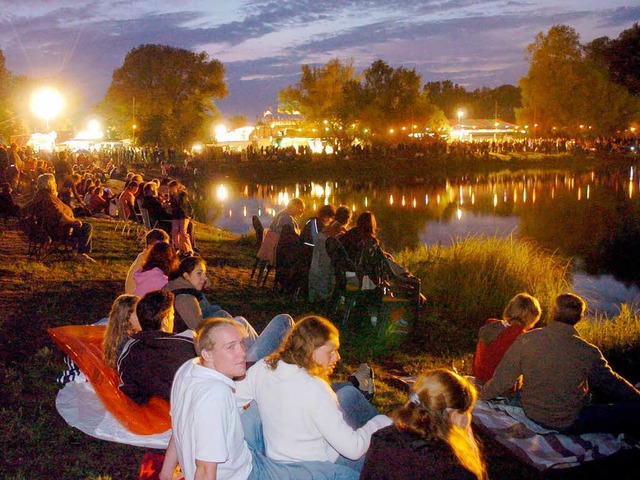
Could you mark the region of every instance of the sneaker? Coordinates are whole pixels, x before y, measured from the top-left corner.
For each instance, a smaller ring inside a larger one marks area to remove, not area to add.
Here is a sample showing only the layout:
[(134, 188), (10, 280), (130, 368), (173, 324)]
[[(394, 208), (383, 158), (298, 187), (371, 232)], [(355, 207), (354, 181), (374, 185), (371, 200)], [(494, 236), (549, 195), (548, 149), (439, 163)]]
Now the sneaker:
[(373, 398), (375, 393), (374, 372), (372, 368), (366, 363), (362, 363), (354, 373), (349, 376), (349, 380), (369, 401)]

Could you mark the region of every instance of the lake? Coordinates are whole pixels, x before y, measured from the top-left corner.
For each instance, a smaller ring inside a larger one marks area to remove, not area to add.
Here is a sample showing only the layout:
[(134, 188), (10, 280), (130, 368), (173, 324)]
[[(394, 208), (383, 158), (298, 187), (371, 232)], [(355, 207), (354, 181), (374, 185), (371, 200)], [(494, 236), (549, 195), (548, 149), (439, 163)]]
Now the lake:
[(422, 244), (449, 244), (455, 239), (475, 235), (506, 237), (510, 236), (531, 241), (543, 248), (574, 260), (576, 267), (574, 288), (587, 299), (593, 309), (615, 314), (621, 303), (640, 306), (640, 254), (640, 177), (635, 163), (628, 162), (613, 168), (580, 171), (550, 170), (534, 170), (508, 171), (452, 178), (442, 181), (423, 180), (419, 184), (400, 186), (351, 181), (273, 185), (250, 184), (227, 181), (195, 186), (196, 206), (199, 217), (209, 224), (240, 234), (252, 231), (251, 216), (257, 214), (266, 228), (274, 216), (294, 197), (302, 197), (308, 208), (305, 217), (326, 203), (349, 205), (354, 212), (354, 218), (366, 209), (374, 212), (378, 221), (379, 235), (385, 249), (394, 252)]

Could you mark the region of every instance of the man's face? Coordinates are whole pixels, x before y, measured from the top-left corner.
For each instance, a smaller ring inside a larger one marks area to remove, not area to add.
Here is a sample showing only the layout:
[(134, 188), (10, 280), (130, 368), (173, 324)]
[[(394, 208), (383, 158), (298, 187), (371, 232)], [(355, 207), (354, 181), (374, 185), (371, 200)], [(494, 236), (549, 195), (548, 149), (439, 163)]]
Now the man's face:
[(237, 328), (227, 325), (214, 329), (211, 333), (214, 337), (215, 346), (211, 350), (202, 352), (204, 360), (207, 365), (230, 378), (242, 377), (246, 372), (246, 349), (244, 343), (244, 338)]

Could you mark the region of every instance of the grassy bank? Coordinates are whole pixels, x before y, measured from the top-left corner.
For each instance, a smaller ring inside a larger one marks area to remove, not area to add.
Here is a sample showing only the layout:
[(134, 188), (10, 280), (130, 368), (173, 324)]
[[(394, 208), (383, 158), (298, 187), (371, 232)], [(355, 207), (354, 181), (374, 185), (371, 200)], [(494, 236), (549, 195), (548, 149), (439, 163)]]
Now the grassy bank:
[[(113, 231), (114, 221), (91, 219), (95, 230), (94, 255), (99, 264), (79, 264), (53, 257), (42, 263), (26, 260), (26, 245), (13, 224), (0, 236), (0, 368), (3, 381), (0, 409), (2, 455), (0, 459), (0, 478), (13, 479), (59, 478), (64, 479), (104, 478), (121, 479), (136, 478), (143, 449), (96, 440), (68, 426), (55, 410), (56, 378), (63, 369), (63, 356), (46, 334), (45, 328), (62, 325), (92, 323), (106, 315), (114, 298), (122, 292), (127, 269), (141, 247), (131, 238), (125, 238)], [(373, 349), (364, 349), (366, 330), (346, 329), (343, 340), (343, 361), (338, 375), (344, 375), (361, 361), (368, 360), (377, 368), (379, 389), (375, 404), (381, 411), (388, 411), (405, 397), (395, 386), (393, 375), (415, 374), (427, 367), (454, 366), (463, 372), (470, 372), (470, 349), (475, 331), (468, 331), (488, 316), (499, 314), (505, 301), (515, 291), (526, 290), (542, 297), (544, 304), (562, 284), (543, 289), (537, 278), (529, 268), (517, 270), (515, 264), (530, 262), (534, 250), (522, 252), (520, 244), (481, 247), (482, 241), (451, 249), (399, 255), (420, 276), (430, 303), (415, 342), (379, 357)], [(204, 226), (197, 226), (198, 245), (209, 265), (214, 282), (210, 298), (233, 313), (245, 315), (259, 330), (275, 314), (285, 311), (297, 316), (312, 312), (307, 304), (274, 297), (270, 291), (258, 291), (248, 282), (255, 248), (252, 238), (235, 236)], [(492, 478), (539, 478), (538, 474), (505, 455), (499, 446), (485, 439), (485, 448)], [(463, 287), (462, 280), (477, 281), (498, 270), (512, 272), (496, 274), (479, 288)], [(595, 478), (585, 471), (564, 472), (559, 478)], [(546, 268), (562, 273), (563, 264), (552, 258)], [(459, 338), (461, 343), (450, 341), (447, 348), (442, 348), (444, 338)], [(503, 265), (507, 257), (521, 255), (509, 265)], [(447, 327), (456, 322), (457, 337)], [(519, 274), (529, 279), (517, 284)], [(483, 303), (473, 301), (474, 293)], [(464, 298), (467, 303), (462, 307), (459, 301)], [(535, 263), (544, 263), (541, 256)], [(474, 261), (468, 266), (465, 259)]]

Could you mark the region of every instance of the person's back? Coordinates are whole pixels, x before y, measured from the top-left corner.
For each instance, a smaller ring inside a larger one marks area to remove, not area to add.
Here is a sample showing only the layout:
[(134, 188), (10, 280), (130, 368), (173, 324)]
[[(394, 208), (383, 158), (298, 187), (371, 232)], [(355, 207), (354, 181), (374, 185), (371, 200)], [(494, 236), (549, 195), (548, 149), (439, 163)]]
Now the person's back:
[(156, 396), (169, 401), (170, 392), (174, 374), (186, 361), (195, 357), (195, 352), (192, 339), (189, 334), (173, 334), (161, 331), (143, 331), (134, 334), (124, 347), (118, 359), (118, 369), (121, 379), (120, 389), (136, 403), (141, 404), (148, 402), (151, 397)]
[(523, 332), (531, 329), (539, 320), (541, 313), (540, 305), (537, 299), (525, 293), (520, 293), (511, 299), (504, 310), (502, 320), (494, 319), (489, 319), (479, 331), (477, 345), (473, 360), (473, 373), (478, 383), (484, 383), (491, 379), (504, 354), (513, 343)]
[(400, 479), (485, 480), (486, 470), (479, 447), (475, 440), (471, 425), (471, 413), (476, 397), (475, 388), (465, 378), (445, 369), (435, 369), (419, 375), (409, 394), (408, 401), (392, 413), (394, 424), (378, 431), (372, 437), (360, 478), (369, 480)]
[(135, 334), (125, 345), (118, 359), (117, 366), (121, 382), (119, 388), (128, 396), (138, 404), (146, 403), (153, 395), (169, 400), (173, 378), (178, 369), (188, 360), (196, 356), (191, 332), (175, 335), (169, 334), (173, 329), (173, 293), (165, 291), (153, 291), (143, 297), (136, 306), (136, 313), (142, 331)]
[[(521, 402), (526, 415), (543, 426), (559, 429), (569, 428), (579, 417), (591, 390), (606, 395), (615, 400), (640, 401), (640, 393), (612, 370), (598, 348), (581, 338), (573, 325), (582, 318), (585, 306), (583, 301), (575, 295), (565, 294), (559, 296), (556, 303), (554, 320), (544, 328), (522, 333), (505, 354), (492, 379), (483, 387), (482, 398), (489, 399), (509, 392), (517, 379), (522, 374)], [(578, 300), (582, 303), (576, 319), (566, 323), (558, 312), (564, 303), (578, 304)]]

